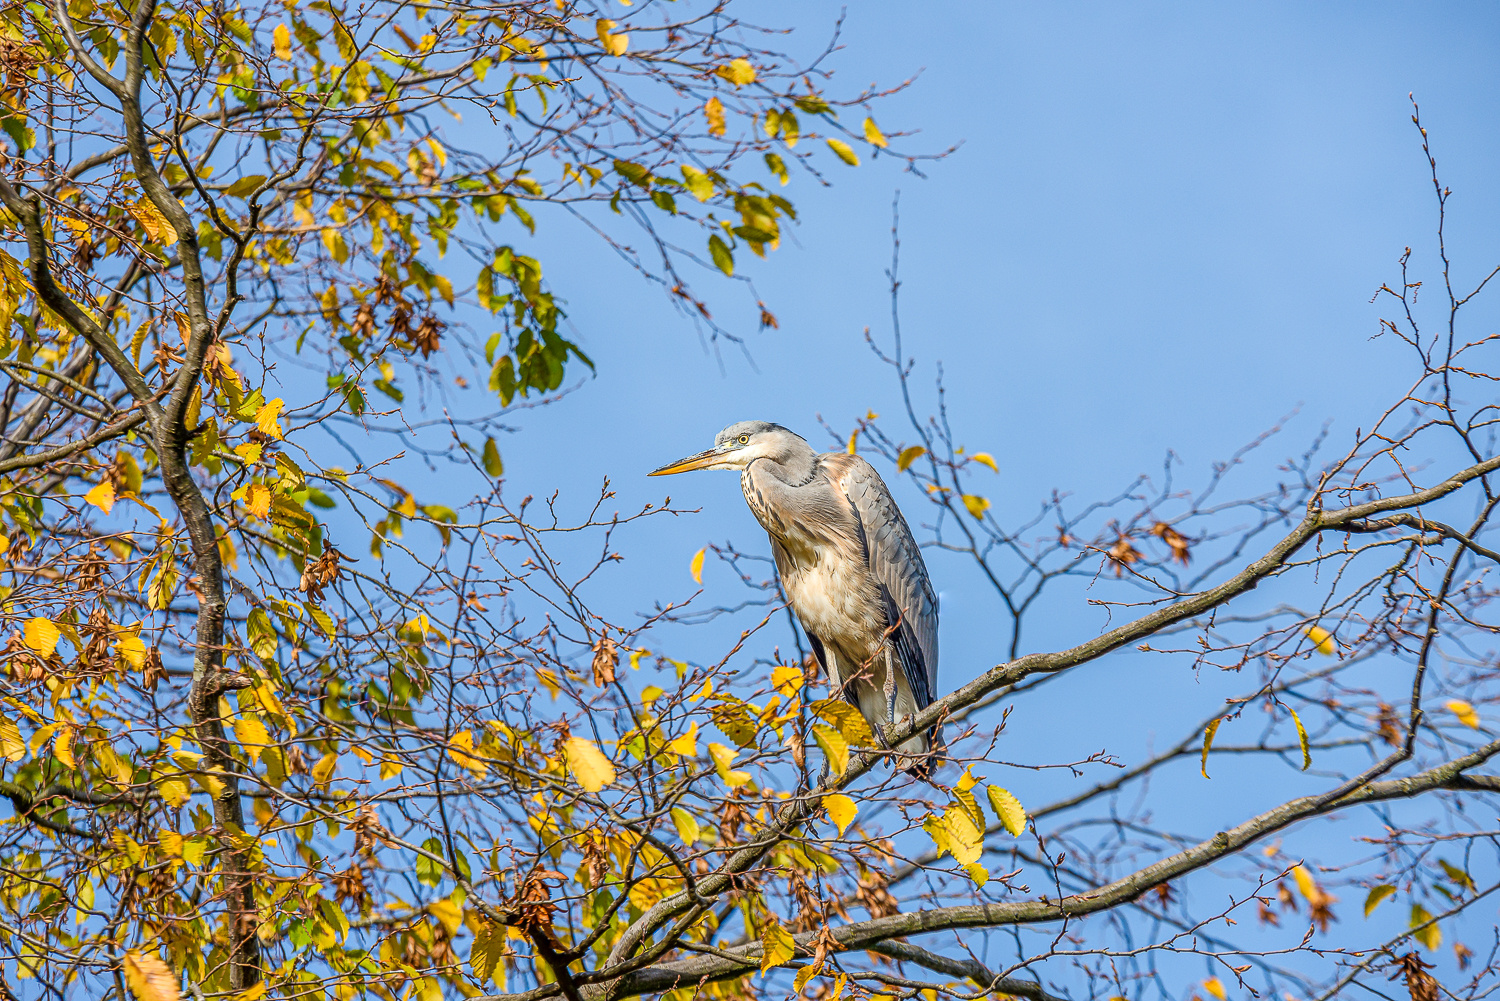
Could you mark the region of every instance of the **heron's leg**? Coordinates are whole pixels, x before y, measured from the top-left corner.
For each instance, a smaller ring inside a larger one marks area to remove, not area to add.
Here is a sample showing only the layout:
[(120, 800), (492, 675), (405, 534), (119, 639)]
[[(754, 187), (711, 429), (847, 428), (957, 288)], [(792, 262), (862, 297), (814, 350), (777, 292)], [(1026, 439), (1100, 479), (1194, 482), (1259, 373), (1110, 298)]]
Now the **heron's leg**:
[(884, 648), (886, 664), (884, 691), (886, 697), (888, 710), (887, 719), (888, 724), (893, 726), (896, 721), (896, 702), (897, 696), (896, 673), (896, 658), (891, 645), (888, 641)]

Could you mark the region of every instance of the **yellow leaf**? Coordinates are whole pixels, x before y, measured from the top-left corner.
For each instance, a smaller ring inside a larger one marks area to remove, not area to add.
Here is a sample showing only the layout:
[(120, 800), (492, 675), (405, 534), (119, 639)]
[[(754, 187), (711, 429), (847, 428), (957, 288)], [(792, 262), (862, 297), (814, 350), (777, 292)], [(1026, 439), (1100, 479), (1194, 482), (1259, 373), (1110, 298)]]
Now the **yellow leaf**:
[(1319, 900), (1323, 895), (1310, 872), (1304, 866), (1300, 864), (1292, 868), (1292, 874), (1303, 897), (1309, 901)]
[(917, 445), (913, 445), (902, 450), (899, 454), (897, 461), (897, 467), (898, 471), (903, 472), (909, 468), (916, 459), (927, 453), (925, 447)]
[(1019, 837), (1026, 827), (1026, 815), (1024, 809), (1017, 798), (1007, 790), (991, 785), (987, 789), (989, 801), (997, 817), (1010, 835)]
[(275, 55), (282, 60), (290, 60), (292, 56), (290, 31), (285, 24), (278, 24), (273, 31), (273, 43)]
[(860, 162), (858, 156), (848, 144), (840, 140), (831, 138), (827, 140), (827, 144), (840, 159), (852, 166), (857, 166)]
[(982, 520), (990, 505), (988, 499), (981, 496), (964, 494), (962, 498), (964, 504), (969, 513), (977, 520)]
[(1441, 944), (1442, 936), (1438, 925), (1434, 920), (1431, 924), (1425, 924), (1433, 918), (1420, 904), (1413, 904), (1411, 908), (1409, 928), (1416, 929), (1424, 923), (1426, 927), (1414, 932), (1413, 937), (1426, 948), (1431, 951), (1435, 951)]
[(1224, 987), (1221, 981), (1216, 977), (1211, 977), (1203, 981), (1203, 985), (1206, 991), (1220, 1001), (1226, 1001), (1227, 995)]
[(163, 852), (172, 857), (182, 858), (184, 838), (180, 833), (163, 829), (159, 833), (158, 842)]
[(123, 958), (122, 971), (128, 988), (138, 1001), (179, 1001), (178, 978), (155, 953), (144, 953), (136, 951), (128, 951)]
[(987, 466), (994, 472), (998, 473), (998, 466), (994, 459), (989, 453), (981, 452), (977, 452), (970, 456), (971, 460)]
[(863, 130), (866, 141), (877, 147), (884, 148), (888, 147), (888, 141), (870, 117), (866, 117), (863, 124)]
[(248, 486), (245, 496), (245, 503), (248, 513), (261, 520), (265, 520), (269, 514), (271, 499), (270, 491), (264, 484), (253, 483)]
[(437, 918), (449, 936), (454, 936), (463, 922), (463, 912), (461, 907), (450, 899), (440, 899), (429, 904), (427, 908), (428, 913)]
[(836, 793), (825, 795), (822, 799), (822, 804), (827, 811), (830, 818), (838, 828), (840, 836), (844, 835), (857, 813), (857, 806), (849, 796), (843, 794)]
[(829, 727), (813, 725), (814, 737), (836, 774), (841, 776), (847, 771), (849, 755), (849, 745), (841, 734)]
[(1332, 633), (1320, 626), (1314, 625), (1306, 628), (1305, 633), (1313, 643), (1316, 651), (1322, 654), (1331, 656), (1336, 654), (1337, 646)]
[(1364, 914), (1366, 918), (1385, 900), (1396, 893), (1396, 887), (1391, 885), (1377, 885), (1370, 890), (1364, 905)]
[(616, 773), (614, 766), (593, 742), (581, 737), (569, 737), (564, 748), (567, 766), (576, 781), (588, 792), (596, 792), (615, 781)]
[(318, 786), (325, 786), (330, 782), (337, 765), (337, 754), (333, 752), (328, 752), (311, 768), (311, 775)]
[(0, 755), (10, 761), (17, 761), (24, 757), (26, 752), (26, 746), (21, 738), (18, 726), (15, 722), (0, 714)]
[(125, 663), (135, 670), (140, 670), (144, 667), (146, 650), (144, 642), (136, 635), (128, 633), (120, 636), (116, 643), (116, 652)]
[(746, 784), (750, 779), (750, 774), (742, 770), (731, 770), (730, 766), (736, 757), (736, 752), (725, 745), (717, 743), (711, 743), (708, 749), (721, 779), (730, 789)]
[(77, 770), (76, 757), (72, 745), (75, 730), (69, 726), (64, 726), (58, 731), (54, 744), (54, 755), (59, 761), (71, 770)]
[(109, 515), (115, 500), (115, 494), (113, 483), (109, 480), (104, 480), (95, 486), (84, 495), (84, 501), (100, 509), (105, 515)]
[(747, 85), (755, 81), (756, 73), (754, 66), (746, 59), (741, 57), (733, 60), (729, 63), (716, 68), (715, 73), (736, 87)]
[(771, 679), (772, 686), (788, 698), (792, 697), (796, 692), (802, 688), (805, 680), (804, 672), (799, 667), (784, 665), (779, 665), (773, 668)]
[(679, 807), (671, 809), (671, 816), (680, 839), (685, 846), (691, 847), (697, 844), (701, 834), (701, 828), (697, 819), (687, 811)]
[(255, 416), (255, 422), (262, 433), (274, 438), (280, 439), (284, 436), (283, 431), (278, 421), (278, 416), (284, 405), (282, 398), (275, 398), (258, 409)]
[(716, 136), (723, 136), (726, 130), (724, 106), (718, 97), (711, 97), (706, 103), (704, 108), (710, 134)]
[(847, 446), (847, 452), (851, 455), (856, 454), (857, 450), (857, 442), (859, 430), (855, 429), (850, 435)]
[(697, 731), (697, 722), (691, 723), (687, 732), (667, 743), (666, 750), (683, 757), (695, 757), (697, 753), (696, 735)]
[(1474, 708), (1470, 703), (1460, 700), (1451, 700), (1445, 704), (1449, 710), (1466, 726), (1476, 729), (1480, 728), (1480, 720)]
[(791, 934), (773, 917), (769, 917), (762, 929), (760, 937), (763, 948), (763, 953), (760, 970), (764, 974), (772, 968), (790, 961), (795, 956), (795, 942)]
[(1288, 710), (1293, 718), (1298, 734), (1300, 747), (1303, 758), (1302, 770), (1306, 770), (1310, 767), (1311, 761), (1309, 738), (1307, 732), (1295, 710), (1287, 706)]
[(1223, 720), (1222, 718), (1211, 721), (1205, 728), (1200, 770), (1204, 778), (1210, 778), (1206, 771), (1206, 763), (1215, 734)]
[(177, 233), (157, 207), (149, 198), (144, 197), (127, 207), (146, 232), (151, 242), (160, 243), (164, 248), (177, 243)]
[(975, 862), (963, 866), (964, 870), (977, 887), (981, 888), (986, 885), (990, 877), (988, 871), (979, 863)]
[(485, 761), (475, 756), (471, 753), (474, 749), (473, 737), (470, 731), (464, 730), (454, 734), (450, 742), (448, 753), (455, 762), (466, 769), (477, 779), (482, 779), (487, 775), (488, 767)]
[(596, 23), (596, 31), (602, 46), (607, 54), (620, 57), (626, 53), (628, 46), (628, 33), (622, 32), (613, 35), (612, 31), (616, 26), (616, 22), (608, 19), (599, 19)]
[(269, 734), (258, 715), (252, 712), (248, 712), (235, 719), (233, 726), (235, 736), (250, 759), (258, 763), (261, 752), (270, 744)]
[(690, 571), (695, 582), (702, 583), (702, 572), (706, 551), (706, 547), (695, 553), (690, 563)]
[(36, 617), (27, 621), (24, 627), (24, 641), (27, 647), (45, 659), (55, 651), (62, 633), (53, 622), (43, 617)]

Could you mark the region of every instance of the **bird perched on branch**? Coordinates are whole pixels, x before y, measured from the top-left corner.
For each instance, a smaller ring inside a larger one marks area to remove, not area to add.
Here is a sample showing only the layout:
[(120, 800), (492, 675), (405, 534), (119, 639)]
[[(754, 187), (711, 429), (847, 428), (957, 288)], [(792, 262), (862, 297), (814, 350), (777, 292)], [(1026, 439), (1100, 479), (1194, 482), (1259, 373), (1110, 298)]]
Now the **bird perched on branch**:
[[(743, 491), (753, 514), (769, 534), (782, 587), (834, 689), (860, 711), (875, 733), (926, 708), (936, 696), (938, 649), (938, 602), (919, 549), (887, 486), (873, 467), (860, 456), (837, 452), (818, 454), (804, 439), (778, 424), (747, 420), (720, 431), (712, 448), (653, 470), (653, 476), (703, 469), (739, 469)], [(901, 766), (915, 777), (926, 778), (938, 743), (936, 726), (901, 743)]]

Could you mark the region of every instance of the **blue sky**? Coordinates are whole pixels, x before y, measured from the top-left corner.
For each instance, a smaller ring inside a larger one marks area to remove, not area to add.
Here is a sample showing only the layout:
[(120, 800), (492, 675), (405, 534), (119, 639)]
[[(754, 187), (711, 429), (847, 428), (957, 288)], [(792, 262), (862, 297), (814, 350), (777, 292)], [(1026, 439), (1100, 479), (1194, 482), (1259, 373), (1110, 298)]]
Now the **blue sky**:
[[(803, 218), (779, 252), (746, 268), (782, 326), (759, 334), (741, 288), (706, 275), (718, 318), (745, 336), (749, 360), (731, 345), (705, 346), (693, 328), (607, 250), (561, 219), (542, 220), (542, 256), (551, 284), (567, 297), (573, 335), (598, 364), (598, 375), (559, 405), (516, 415), (521, 432), (504, 441), (508, 495), (562, 493), (563, 509), (585, 510), (599, 481), (608, 476), (624, 510), (671, 495), (702, 514), (652, 521), (620, 537), (626, 560), (596, 597), (622, 615), (691, 594), (688, 560), (703, 544), (728, 540), (759, 552), (765, 544), (729, 473), (646, 480), (648, 469), (708, 445), (716, 429), (743, 418), (775, 419), (823, 445), (818, 416), (845, 430), (865, 411), (895, 412), (896, 386), (863, 347), (862, 330), (889, 336), (890, 201), (900, 189), (905, 347), (917, 358), (918, 407), (933, 406), (932, 377), (942, 362), (959, 440), (994, 454), (1001, 471), (987, 491), (1002, 522), (1018, 521), (1056, 488), (1087, 498), (1110, 494), (1175, 450), (1191, 480), (1299, 406), (1301, 414), (1240, 483), (1247, 492), (1267, 484), (1273, 462), (1302, 449), (1326, 419), (1341, 446), (1405, 390), (1413, 370), (1399, 345), (1377, 340), (1376, 288), (1399, 279), (1396, 260), (1411, 245), (1414, 275), (1433, 282), (1435, 202), (1406, 95), (1415, 93), (1450, 188), (1449, 247), (1461, 285), (1500, 261), (1500, 60), (1500, 8), (1482, 4), (858, 4), (850, 7), (836, 67), (847, 88), (920, 74), (912, 87), (873, 109), (886, 131), (921, 130), (903, 145), (919, 152), (963, 144), (920, 179), (881, 157), (854, 170), (830, 164), (831, 189), (796, 180), (788, 190)], [(1057, 713), (1018, 714), (1009, 731), (1016, 759), (1055, 759), (1107, 747), (1127, 758), (1181, 735), (1151, 715), (1163, 699), (1194, 719), (1220, 704), (1222, 682), (1156, 663), (1136, 675), (1085, 673), (1056, 690)], [(966, 569), (939, 555), (929, 560), (943, 598), (943, 689), (955, 687), (1000, 659), (993, 605)], [(1183, 803), (1196, 828), (1243, 818), (1252, 803), (1325, 787), (1326, 778), (1283, 774), (1263, 784), (1226, 762), (1220, 784), (1195, 786)], [(745, 3), (762, 24), (795, 26), (789, 48), (814, 51), (839, 14), (836, 3)], [(1074, 606), (1050, 604), (1033, 642), (1068, 646), (1096, 632), (1104, 618), (1075, 595)], [(741, 595), (726, 569), (708, 565), (705, 601), (732, 601)], [(727, 647), (742, 625), (680, 639), (711, 651)], [(1014, 779), (1022, 798), (1051, 798), (1048, 774)], [(1494, 325), (1496, 309), (1481, 304), (1470, 323)], [(1082, 737), (1058, 720), (1090, 720)], [(919, 521), (919, 500), (899, 495)]]

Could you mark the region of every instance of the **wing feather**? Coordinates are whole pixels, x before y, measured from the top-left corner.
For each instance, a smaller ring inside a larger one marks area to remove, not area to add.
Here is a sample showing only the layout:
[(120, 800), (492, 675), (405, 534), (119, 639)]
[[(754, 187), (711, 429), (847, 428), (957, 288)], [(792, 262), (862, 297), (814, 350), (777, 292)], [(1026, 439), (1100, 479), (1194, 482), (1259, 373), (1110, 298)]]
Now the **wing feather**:
[(862, 526), (868, 561), (893, 612), (899, 615), (902, 623), (892, 638), (918, 708), (925, 708), (937, 696), (938, 638), (938, 603), (920, 549), (890, 491), (873, 466), (859, 456), (835, 453), (822, 457), (832, 468)]

